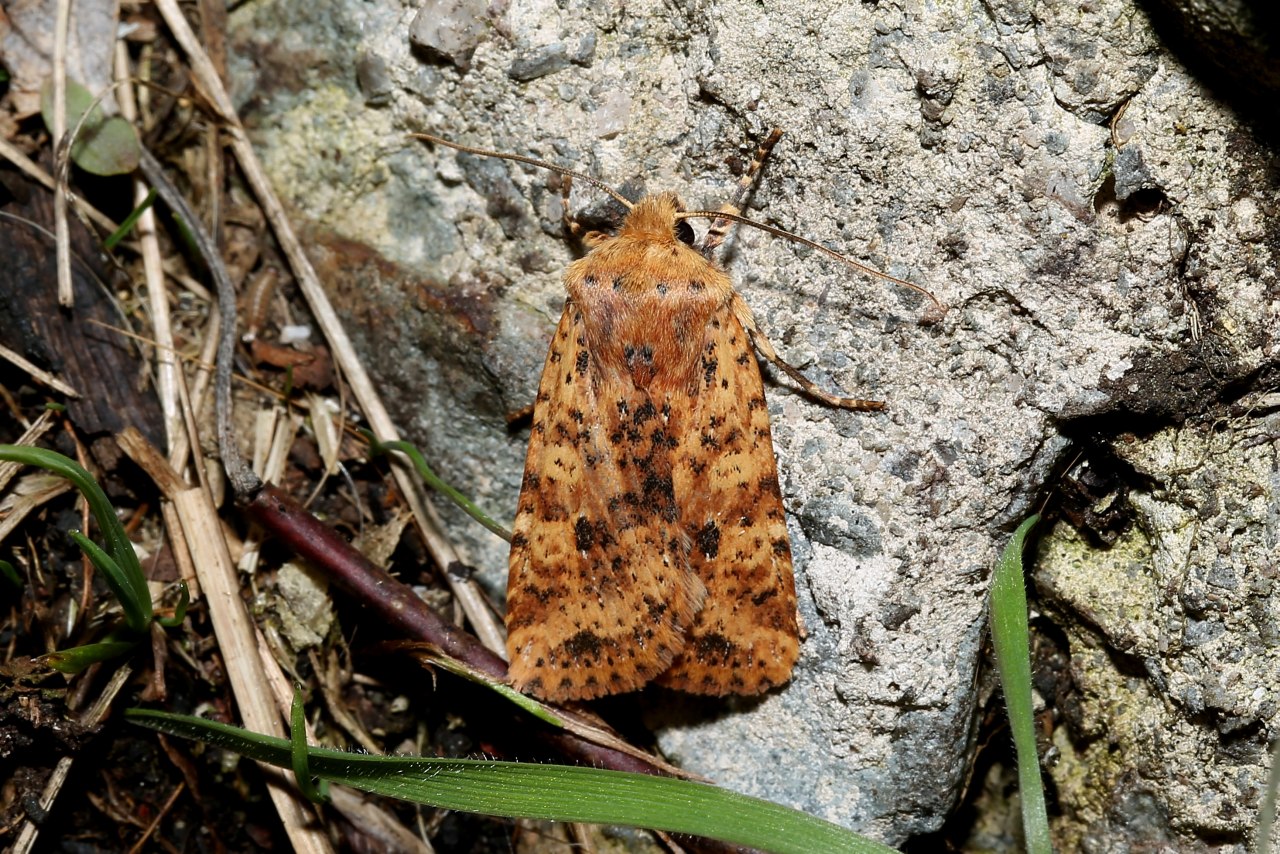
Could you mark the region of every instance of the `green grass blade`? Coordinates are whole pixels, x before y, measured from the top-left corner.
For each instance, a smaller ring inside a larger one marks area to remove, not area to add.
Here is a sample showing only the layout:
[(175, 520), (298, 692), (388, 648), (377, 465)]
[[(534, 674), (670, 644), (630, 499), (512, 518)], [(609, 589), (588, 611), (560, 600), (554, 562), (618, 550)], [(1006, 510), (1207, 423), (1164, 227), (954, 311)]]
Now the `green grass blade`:
[(57, 671), (68, 674), (78, 673), (95, 663), (106, 661), (125, 655), (138, 646), (138, 640), (118, 641), (107, 641), (88, 644), (46, 654), (40, 659), (47, 665)]
[(486, 514), (467, 497), (438, 477), (415, 446), (407, 442), (401, 441), (381, 442), (370, 431), (360, 430), (369, 442), (372, 453), (378, 454), (393, 450), (398, 451), (408, 456), (422, 480), (431, 488), (449, 498), (486, 529), (509, 542), (512, 538), (511, 532)]
[[(708, 837), (780, 854), (888, 854), (892, 849), (800, 811), (703, 784), (669, 778), (577, 767), (474, 760), (372, 756), (311, 747), (308, 766), (313, 775), (369, 792), (440, 807), (497, 816), (635, 826)], [(125, 713), (129, 721), (174, 735), (199, 739), (279, 767), (292, 767), (290, 742), (199, 719), (134, 708)]]
[(1053, 850), (1049, 830), (1035, 735), (1030, 663), (1030, 647), (1022, 554), (1027, 534), (1041, 517), (1035, 514), (1019, 526), (997, 562), (991, 589), (991, 626), (996, 662), (1004, 695), (1016, 751), (1026, 850), (1031, 854), (1050, 854)]
[(16, 589), (21, 590), (24, 586), (24, 581), (12, 564), (8, 561), (0, 560), (0, 576), (6, 580)]
[(73, 530), (68, 532), (68, 536), (77, 544), (95, 566), (108, 580), (110, 585), (114, 590), (123, 583), (123, 573), (116, 561), (95, 543), (79, 531)]
[(420, 656), (431, 665), (490, 689), (521, 708), (526, 712), (556, 728), (565, 728), (565, 721), (548, 706), (530, 696), (523, 694), (456, 659), (450, 657), (432, 644), (419, 643), (408, 645), (414, 654)]
[(151, 188), (142, 202), (135, 207), (114, 232), (103, 241), (103, 247), (108, 251), (112, 249), (131, 232), (137, 221), (145, 211), (151, 207), (157, 195), (157, 191)]
[(327, 801), (327, 781), (321, 779), (319, 787), (313, 780), (313, 775), (310, 769), (310, 755), (306, 735), (306, 724), (304, 707), (300, 685), (295, 685), (290, 714), (290, 743), (291, 765), (297, 787), (303, 796), (315, 803), (323, 803)]
[(181, 626), (184, 620), (190, 604), (190, 593), (189, 588), (185, 581), (178, 581), (179, 600), (175, 607), (173, 616), (167, 618), (155, 617), (156, 622), (165, 628), (175, 628)]
[(9, 460), (45, 469), (69, 480), (83, 495), (91, 510), (106, 543), (106, 548), (102, 551), (112, 559), (114, 571), (105, 578), (115, 594), (119, 597), (127, 625), (136, 632), (146, 632), (153, 617), (152, 602), (141, 567), (133, 547), (108, 498), (89, 472), (68, 457), (48, 450), (26, 446), (0, 445), (0, 460)]

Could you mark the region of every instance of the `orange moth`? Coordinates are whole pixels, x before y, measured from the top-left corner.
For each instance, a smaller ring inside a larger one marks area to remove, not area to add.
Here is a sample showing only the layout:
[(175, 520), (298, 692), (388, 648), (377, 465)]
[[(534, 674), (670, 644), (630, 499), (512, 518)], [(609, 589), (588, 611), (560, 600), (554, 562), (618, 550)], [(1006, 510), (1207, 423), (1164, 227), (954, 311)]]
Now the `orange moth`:
[[(742, 218), (739, 209), (779, 132), (775, 130), (759, 148), (732, 201), (717, 211), (687, 211), (674, 192), (657, 193), (634, 202), (589, 176), (523, 156), (479, 150), (427, 135), (417, 137), (465, 152), (535, 165), (562, 175), (566, 226), (578, 234), (567, 204), (572, 179), (582, 180), (613, 196), (629, 210), (616, 236), (591, 231), (582, 237), (590, 252), (569, 266), (564, 277), (568, 296), (542, 372), (510, 553), (507, 609), (509, 681), (516, 689), (552, 701), (579, 700), (632, 691), (651, 683), (705, 695), (755, 695), (788, 681), (800, 649), (790, 548), (757, 352), (774, 363), (812, 396), (832, 406), (867, 411), (883, 409), (883, 403), (826, 394), (778, 357), (724, 271), (711, 259), (734, 223), (744, 223), (800, 242), (860, 270), (917, 290), (916, 285), (878, 273), (809, 240)], [(689, 219), (713, 220), (705, 236), (697, 242)]]

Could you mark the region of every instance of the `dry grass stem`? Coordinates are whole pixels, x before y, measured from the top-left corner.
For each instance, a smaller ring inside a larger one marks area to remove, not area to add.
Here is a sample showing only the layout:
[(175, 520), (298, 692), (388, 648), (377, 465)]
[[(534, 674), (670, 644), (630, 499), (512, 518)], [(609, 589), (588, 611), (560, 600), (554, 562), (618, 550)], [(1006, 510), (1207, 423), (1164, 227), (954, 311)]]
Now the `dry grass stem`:
[[(183, 431), (182, 417), (179, 411), (178, 374), (180, 367), (174, 353), (175, 346), (161, 250), (157, 234), (154, 207), (148, 207), (139, 217), (134, 226), (134, 233), (140, 247), (150, 315), (155, 343), (156, 386), (163, 415), (167, 448), (172, 452)], [(124, 118), (136, 124), (138, 117), (135, 90), (131, 80), (127, 47), (123, 39), (116, 41), (115, 70), (121, 112)], [(150, 190), (142, 180), (134, 178), (135, 205), (142, 205)]]
[(55, 190), (54, 209), (58, 299), (60, 305), (69, 308), (74, 304), (70, 264), (70, 248), (69, 225), (67, 220), (65, 179), (68, 171), (62, 166), (70, 158), (70, 145), (66, 143), (66, 53), (70, 14), (70, 0), (58, 0), (55, 21), (53, 57), (53, 123), (52, 132), (55, 155), (55, 173), (58, 177), (59, 189)]
[(51, 373), (40, 368), (16, 352), (0, 343), (0, 359), (4, 359), (27, 373), (35, 380), (48, 386), (63, 395), (72, 398), (81, 398), (80, 393), (67, 383), (59, 379)]
[[(312, 312), (332, 350), (337, 365), (346, 376), (374, 434), (388, 442), (400, 436), (300, 245), (284, 210), (256, 156), (213, 65), (174, 0), (157, 0), (156, 4), (172, 34), (187, 55), (197, 86), (220, 113), (238, 162), (267, 217)], [(425, 500), (421, 485), (407, 467), (395, 466), (392, 471), (414, 514), (421, 535), (438, 566), (445, 568), (459, 562), (459, 555), (445, 535), (435, 508)], [(442, 572), (481, 641), (500, 655), (505, 655), (505, 635), (475, 581)]]
[[(172, 502), (203, 592), (243, 725), (256, 732), (282, 737), (286, 734), (279, 710), (271, 700), (271, 686), (258, 649), (256, 627), (241, 598), (238, 578), (213, 501), (204, 489), (188, 486), (138, 431), (130, 427), (116, 438), (121, 447), (153, 480), (167, 499)], [(328, 841), (293, 788), (273, 783), (268, 783), (271, 797), (295, 851), (319, 853), (331, 851)], [(283, 778), (292, 783), (292, 774), (282, 773)]]
[[(37, 419), (26, 428), (15, 444), (22, 446), (32, 447), (37, 445), (41, 437), (51, 429), (54, 424), (54, 414), (49, 410), (44, 410)], [(23, 468), (23, 464), (13, 461), (2, 461), (0, 465), (0, 494), (7, 488), (10, 480)]]

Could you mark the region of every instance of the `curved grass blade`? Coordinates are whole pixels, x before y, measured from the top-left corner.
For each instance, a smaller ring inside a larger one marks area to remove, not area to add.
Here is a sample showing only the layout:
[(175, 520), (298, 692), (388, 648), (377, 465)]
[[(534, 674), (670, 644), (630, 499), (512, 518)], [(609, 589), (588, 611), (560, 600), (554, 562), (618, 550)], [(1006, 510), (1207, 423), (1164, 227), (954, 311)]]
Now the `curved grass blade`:
[(486, 687), (492, 690), (530, 714), (556, 728), (565, 728), (566, 724), (553, 709), (532, 697), (524, 694), (455, 658), (449, 656), (433, 644), (418, 642), (396, 642), (386, 645), (393, 649), (405, 651), (427, 664)]
[(997, 562), (991, 588), (991, 628), (996, 661), (1007, 709), (1016, 752), (1026, 850), (1031, 854), (1052, 854), (1053, 848), (1050, 834), (1035, 735), (1030, 663), (1030, 648), (1022, 554), (1027, 535), (1040, 518), (1038, 513), (1024, 521), (1015, 532)]
[(155, 188), (149, 190), (142, 202), (137, 205), (121, 223), (117, 229), (103, 241), (104, 249), (111, 250), (132, 231), (141, 215), (152, 206), (157, 195)]
[[(475, 760), (374, 756), (310, 747), (309, 772), (329, 780), (369, 792), (440, 807), (497, 816), (635, 826), (707, 837), (780, 854), (887, 854), (894, 850), (826, 821), (786, 807), (703, 784), (669, 778), (580, 767)], [(212, 721), (133, 708), (125, 713), (130, 722), (178, 736), (196, 738), (278, 767), (292, 767), (291, 747), (287, 740), (252, 733)]]
[(77, 530), (68, 531), (68, 536), (76, 543), (100, 572), (108, 579), (120, 576), (124, 573), (115, 560), (86, 536)]
[(318, 787), (314, 781), (309, 762), (309, 751), (306, 736), (306, 725), (301, 686), (295, 684), (290, 713), (290, 753), (291, 765), (298, 788), (303, 796), (315, 803), (325, 803), (328, 799), (328, 781), (321, 779)]
[[(69, 480), (83, 495), (93, 514), (106, 544), (106, 548), (97, 550), (110, 558), (106, 566), (99, 566), (111, 590), (119, 598), (128, 627), (138, 633), (146, 632), (153, 617), (151, 597), (136, 553), (108, 498), (89, 472), (68, 457), (48, 450), (27, 446), (0, 445), (0, 460), (9, 460), (45, 469)], [(83, 549), (85, 540), (76, 539)], [(77, 533), (72, 538), (82, 536)]]
[(489, 531), (509, 542), (512, 537), (511, 532), (486, 514), (466, 496), (439, 478), (429, 466), (420, 451), (410, 443), (402, 441), (381, 442), (369, 431), (361, 429), (361, 432), (370, 443), (371, 452), (375, 454), (383, 454), (389, 451), (399, 451), (408, 456), (422, 480), (431, 488), (449, 498)]
[(172, 617), (155, 617), (155, 621), (165, 628), (176, 628), (183, 623), (190, 604), (190, 592), (186, 581), (178, 581), (179, 601), (176, 606)]

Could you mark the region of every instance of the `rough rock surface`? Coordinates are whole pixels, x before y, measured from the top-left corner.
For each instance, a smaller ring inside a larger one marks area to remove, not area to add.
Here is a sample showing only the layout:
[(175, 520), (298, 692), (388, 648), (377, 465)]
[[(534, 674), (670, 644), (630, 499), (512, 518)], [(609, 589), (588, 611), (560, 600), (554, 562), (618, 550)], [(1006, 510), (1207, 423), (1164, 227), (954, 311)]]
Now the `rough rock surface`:
[(1280, 514), (1277, 444), (1280, 434), (1275, 398), (1250, 396), (1233, 415), (1109, 443), (1119, 469), (1127, 472), (1126, 531), (1107, 549), (1062, 525), (1043, 543), (1034, 578), (1044, 606), (1058, 618), (1071, 652), (1060, 726), (1052, 739), (1057, 757), (1050, 770), (1066, 815), (1058, 841), (1064, 850), (1127, 851), (1137, 842), (1177, 845), (1178, 835), (1243, 842), (1253, 829), (1268, 762), (1268, 735), (1280, 711), (1274, 676), (1280, 661), (1279, 565), (1275, 553)]
[[(1212, 98), (1159, 43), (1141, 9), (1126, 0), (960, 3), (548, 0), (487, 6), (483, 29), (416, 25), (434, 41), (429, 50), (410, 43), (418, 7), (391, 3), (280, 0), (244, 5), (233, 15), (236, 87), (274, 181), (314, 229), (322, 268), (406, 426), (445, 475), (509, 519), (520, 479), (524, 437), (508, 435), (501, 416), (530, 401), (563, 294), (557, 273), (573, 256), (560, 234), (560, 197), (543, 172), (410, 143), (404, 133), (424, 129), (465, 143), (553, 159), (635, 191), (677, 188), (691, 205), (717, 206), (755, 143), (774, 124), (786, 129), (749, 212), (932, 290), (951, 309), (941, 323), (922, 325), (923, 300), (756, 231), (734, 237), (727, 267), (781, 353), (823, 386), (890, 402), (883, 415), (831, 411), (774, 382), (769, 396), (808, 635), (793, 684), (759, 701), (712, 704), (652, 696), (662, 746), (674, 759), (735, 789), (791, 804), (894, 843), (938, 827), (966, 782), (982, 661), (989, 566), (1012, 525), (1037, 506), (1080, 429), (1145, 432), (1210, 411), (1276, 376), (1276, 193), (1270, 153), (1241, 119)], [(1159, 711), (1163, 753), (1220, 745), (1197, 756), (1215, 782), (1218, 802), (1238, 801), (1235, 816), (1189, 806), (1197, 784), (1155, 785), (1112, 809), (1117, 827), (1138, 813), (1172, 836), (1242, 834), (1263, 759), (1256, 747), (1275, 718), (1274, 689), (1254, 698), (1206, 657), (1221, 626), (1216, 573), (1173, 585), (1181, 570), (1154, 562), (1154, 548), (1086, 594), (1095, 608), (1115, 584), (1144, 586), (1143, 613), (1124, 611), (1100, 628), (1067, 603), (1061, 619), (1080, 620), (1081, 679), (1133, 692)], [(1223, 503), (1215, 524), (1230, 539), (1230, 519), (1275, 546), (1275, 475), (1256, 497)], [(479, 532), (462, 545), (496, 591), (504, 584), (505, 550)], [(1119, 671), (1101, 648), (1141, 637), (1138, 672)], [(1223, 752), (1224, 722), (1244, 721), (1252, 742)], [(1239, 589), (1258, 583), (1243, 553), (1228, 573)], [(599, 199), (577, 186), (574, 203), (590, 209)], [(1126, 745), (1157, 735), (1126, 729)], [(1161, 637), (1188, 649), (1172, 658)], [(1152, 531), (1167, 520), (1150, 510)]]

